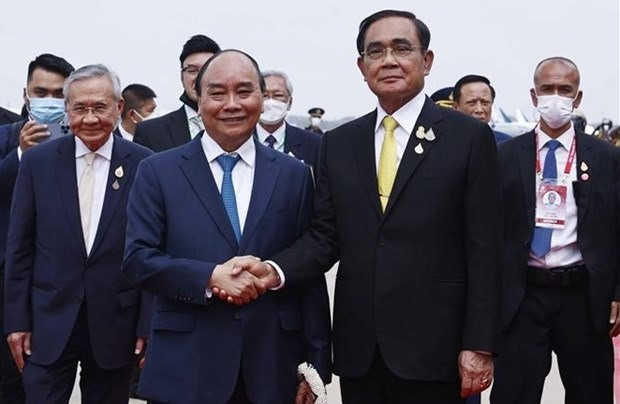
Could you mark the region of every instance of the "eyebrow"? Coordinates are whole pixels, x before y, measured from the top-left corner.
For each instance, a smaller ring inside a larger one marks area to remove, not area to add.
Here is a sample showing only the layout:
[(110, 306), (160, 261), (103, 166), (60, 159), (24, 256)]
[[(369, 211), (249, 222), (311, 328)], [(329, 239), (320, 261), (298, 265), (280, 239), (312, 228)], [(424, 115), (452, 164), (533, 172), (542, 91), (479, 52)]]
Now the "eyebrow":
[[(394, 38), (389, 41), (390, 45), (399, 44), (405, 44), (417, 47), (421, 47), (418, 45), (416, 45), (409, 40), (405, 38)], [(369, 48), (379, 46), (383, 46), (383, 43), (380, 41), (375, 41), (368, 43), (367, 48)]]

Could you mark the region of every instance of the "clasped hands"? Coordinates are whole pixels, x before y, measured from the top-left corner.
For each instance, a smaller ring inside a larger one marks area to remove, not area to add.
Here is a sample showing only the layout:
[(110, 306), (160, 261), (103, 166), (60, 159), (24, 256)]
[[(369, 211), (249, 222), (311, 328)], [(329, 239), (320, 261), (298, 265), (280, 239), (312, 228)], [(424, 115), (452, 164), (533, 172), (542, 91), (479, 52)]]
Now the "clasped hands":
[(215, 295), (231, 304), (240, 305), (246, 304), (255, 299), (270, 288), (277, 287), (280, 283), (280, 279), (275, 270), (271, 265), (263, 262), (258, 258), (253, 256), (242, 256), (240, 257), (234, 257), (224, 263), (217, 265), (213, 271), (209, 281), (208, 286)]

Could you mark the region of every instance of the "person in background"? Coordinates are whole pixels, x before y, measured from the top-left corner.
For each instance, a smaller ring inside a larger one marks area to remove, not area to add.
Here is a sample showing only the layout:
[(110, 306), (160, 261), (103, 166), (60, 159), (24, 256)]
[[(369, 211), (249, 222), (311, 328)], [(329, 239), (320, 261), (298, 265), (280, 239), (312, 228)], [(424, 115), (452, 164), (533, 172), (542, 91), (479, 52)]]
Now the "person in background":
[(436, 91), (430, 96), (431, 100), (435, 102), (438, 106), (450, 108), (454, 108), (454, 104), (453, 93), (454, 87), (446, 87)]
[(323, 130), (320, 127), (322, 120), (323, 115), (325, 114), (325, 110), (319, 107), (315, 107), (308, 110), (309, 118), (310, 123), (308, 127), (305, 128), (305, 130), (313, 132), (320, 134), (323, 134)]
[(204, 35), (199, 34), (191, 37), (184, 45), (179, 58), (181, 67), (180, 74), (184, 91), (180, 98), (183, 104), (179, 109), (157, 118), (138, 124), (136, 128), (134, 142), (145, 146), (156, 152), (163, 151), (187, 143), (197, 135), (203, 128), (202, 120), (198, 114), (197, 95), (195, 89), (196, 78), (200, 69), (211, 56), (220, 50), (219, 45), (212, 39)]
[(155, 99), (156, 95), (152, 89), (142, 84), (130, 84), (123, 89), (122, 96), (124, 101), (123, 110), (121, 114), (121, 121), (114, 132), (115, 135), (122, 136), (125, 140), (133, 141), (134, 136), (137, 124), (144, 121), (147, 118), (152, 115), (157, 106)]

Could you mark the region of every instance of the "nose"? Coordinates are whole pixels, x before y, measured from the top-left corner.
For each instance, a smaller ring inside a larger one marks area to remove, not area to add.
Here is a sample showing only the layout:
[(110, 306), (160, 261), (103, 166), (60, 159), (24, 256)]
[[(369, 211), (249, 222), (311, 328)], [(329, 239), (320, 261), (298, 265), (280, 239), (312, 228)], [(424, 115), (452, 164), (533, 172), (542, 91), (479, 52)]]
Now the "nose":
[(94, 123), (98, 122), (98, 118), (99, 119), (92, 108), (88, 108), (85, 115), (84, 116), (83, 121), (86, 123)]

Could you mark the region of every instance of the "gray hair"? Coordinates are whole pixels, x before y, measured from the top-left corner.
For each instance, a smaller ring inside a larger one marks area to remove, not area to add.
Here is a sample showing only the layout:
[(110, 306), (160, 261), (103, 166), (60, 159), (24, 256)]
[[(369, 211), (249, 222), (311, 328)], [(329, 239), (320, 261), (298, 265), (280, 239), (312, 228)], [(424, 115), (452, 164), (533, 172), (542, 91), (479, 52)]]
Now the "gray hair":
[(93, 64), (84, 66), (74, 71), (65, 81), (63, 89), (65, 99), (68, 100), (70, 96), (70, 87), (75, 82), (102, 77), (106, 77), (111, 82), (113, 89), (113, 96), (115, 101), (121, 100), (121, 85), (120, 80), (117, 74), (110, 70), (104, 64)]
[(293, 92), (293, 86), (291, 81), (287, 74), (282, 71), (274, 70), (266, 70), (261, 72), (264, 78), (270, 77), (271, 76), (275, 76), (283, 78), (286, 84), (287, 90), (287, 91), (292, 98)]

